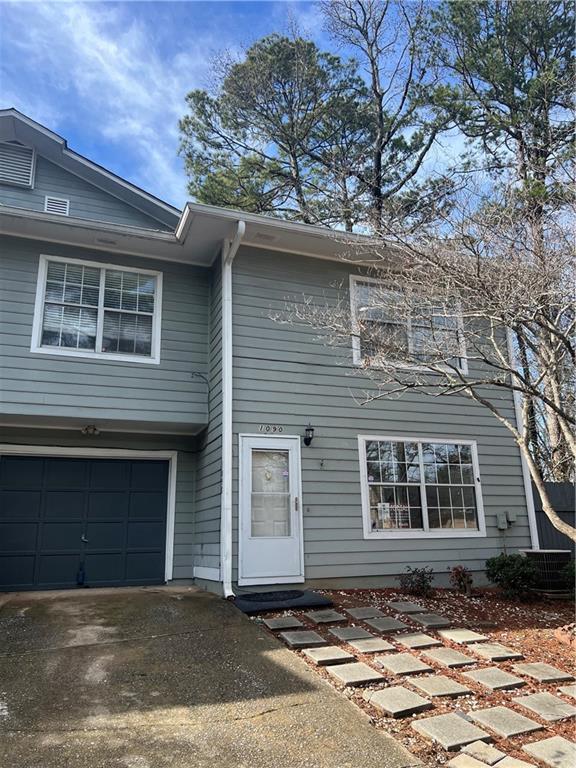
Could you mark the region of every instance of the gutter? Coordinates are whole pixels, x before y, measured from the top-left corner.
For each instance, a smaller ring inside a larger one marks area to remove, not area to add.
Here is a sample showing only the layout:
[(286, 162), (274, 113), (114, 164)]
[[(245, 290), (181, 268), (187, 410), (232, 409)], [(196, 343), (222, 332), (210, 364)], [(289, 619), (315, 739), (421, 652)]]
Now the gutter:
[(233, 458), (233, 351), (232, 328), (232, 264), (246, 230), (246, 223), (238, 219), (235, 237), (232, 241), (224, 241), (222, 248), (222, 312), (221, 316), (222, 324), (222, 472), (220, 539), (220, 560), (221, 578), (225, 598), (235, 597), (232, 588), (232, 480)]

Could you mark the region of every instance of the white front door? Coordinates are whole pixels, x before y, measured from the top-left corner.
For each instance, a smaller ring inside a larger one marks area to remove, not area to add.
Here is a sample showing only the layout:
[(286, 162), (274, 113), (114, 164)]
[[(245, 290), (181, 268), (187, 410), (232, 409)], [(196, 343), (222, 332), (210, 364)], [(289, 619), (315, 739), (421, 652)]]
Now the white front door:
[(302, 534), (300, 451), (300, 437), (274, 437), (240, 436), (239, 550), (239, 585), (249, 585), (300, 582), (304, 580)]

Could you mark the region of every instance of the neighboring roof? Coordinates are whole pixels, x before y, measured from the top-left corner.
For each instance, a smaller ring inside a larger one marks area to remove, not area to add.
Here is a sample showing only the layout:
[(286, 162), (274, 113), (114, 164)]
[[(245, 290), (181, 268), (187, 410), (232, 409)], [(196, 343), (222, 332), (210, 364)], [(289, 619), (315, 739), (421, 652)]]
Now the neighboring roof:
[(35, 147), (38, 153), (43, 157), (139, 210), (163, 224), (172, 228), (177, 226), (180, 210), (150, 194), (76, 152), (68, 148), (66, 140), (54, 132), (15, 109), (11, 108), (0, 110), (0, 141), (16, 141), (26, 145)]

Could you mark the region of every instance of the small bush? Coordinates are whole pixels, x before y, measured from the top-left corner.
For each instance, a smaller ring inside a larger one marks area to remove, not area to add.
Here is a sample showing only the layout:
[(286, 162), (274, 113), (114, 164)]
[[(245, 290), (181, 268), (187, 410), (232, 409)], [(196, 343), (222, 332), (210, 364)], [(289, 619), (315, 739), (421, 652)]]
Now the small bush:
[(458, 565), (451, 568), (449, 574), (449, 581), (452, 587), (462, 593), (469, 595), (471, 594), (473, 585), (473, 578), (469, 569), (462, 565)]
[(413, 568), (410, 566), (406, 566), (405, 572), (398, 576), (397, 578), (403, 591), (413, 595), (426, 596), (432, 592), (432, 583), (434, 579), (434, 573), (431, 567)]
[(562, 570), (562, 575), (567, 589), (574, 593), (576, 589), (576, 560), (572, 560), (564, 566)]
[(536, 585), (538, 573), (533, 564), (525, 557), (519, 554), (508, 555), (503, 553), (486, 561), (486, 574), (489, 580), (498, 586), (506, 597), (517, 600), (526, 598), (530, 589)]

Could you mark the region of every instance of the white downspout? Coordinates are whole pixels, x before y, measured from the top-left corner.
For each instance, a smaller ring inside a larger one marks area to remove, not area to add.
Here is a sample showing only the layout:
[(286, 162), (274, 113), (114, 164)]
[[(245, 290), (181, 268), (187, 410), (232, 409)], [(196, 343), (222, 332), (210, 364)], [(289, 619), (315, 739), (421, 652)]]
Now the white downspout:
[(232, 241), (224, 241), (222, 249), (222, 395), (222, 481), (221, 504), (220, 545), (220, 564), (224, 596), (226, 598), (235, 596), (232, 589), (232, 479), (233, 457), (233, 353), (232, 330), (232, 264), (245, 232), (246, 226), (244, 221), (240, 220), (237, 224), (236, 234)]

